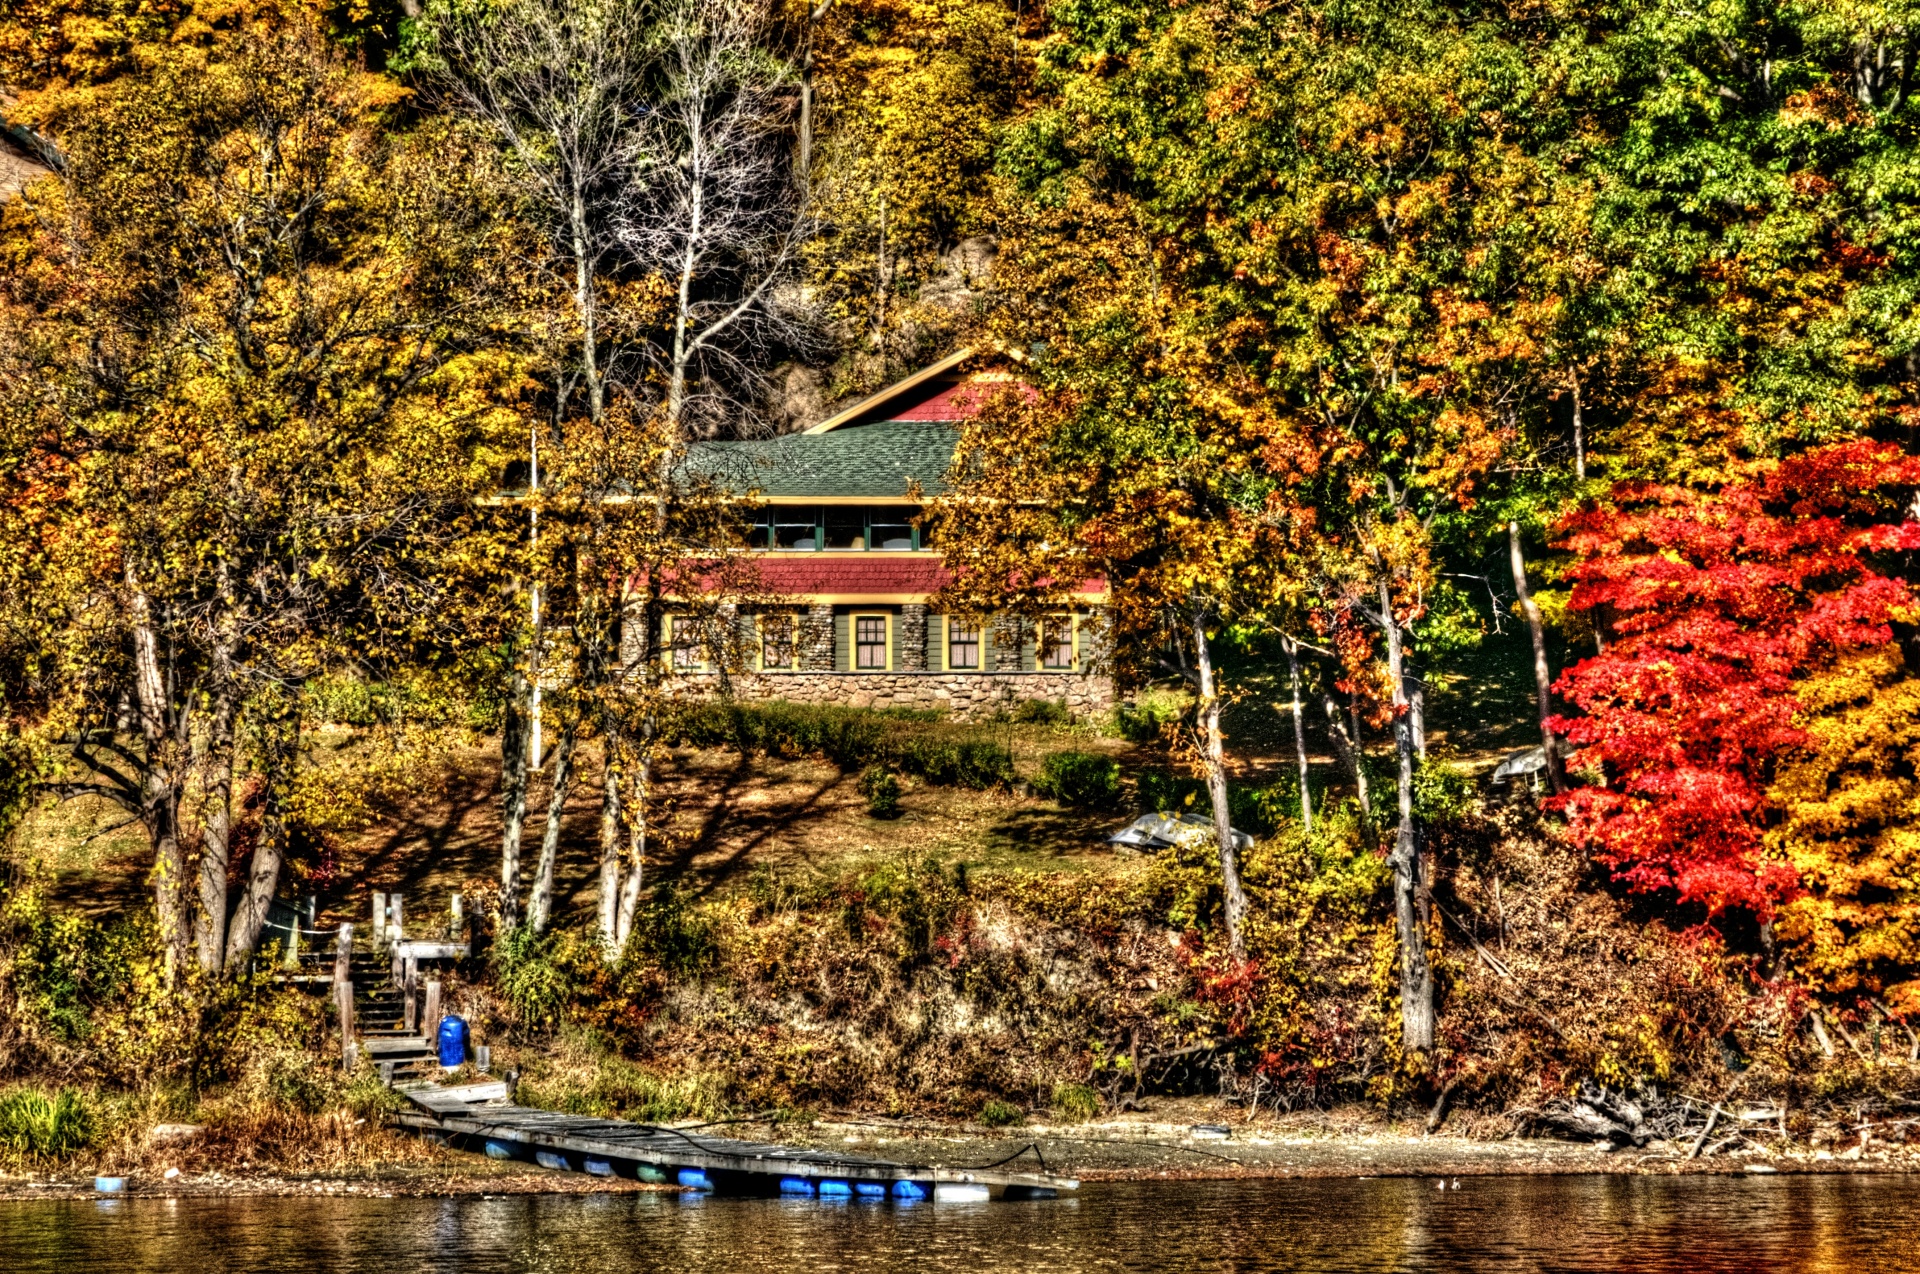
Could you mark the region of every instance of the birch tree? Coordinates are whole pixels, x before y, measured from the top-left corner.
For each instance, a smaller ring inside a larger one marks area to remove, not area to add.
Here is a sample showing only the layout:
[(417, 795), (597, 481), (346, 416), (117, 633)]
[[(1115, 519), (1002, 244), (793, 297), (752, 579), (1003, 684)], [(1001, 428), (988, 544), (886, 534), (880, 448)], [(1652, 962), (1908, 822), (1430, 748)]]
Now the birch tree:
[[(655, 641), (669, 577), (720, 586), (714, 572), (676, 569), (674, 553), (702, 562), (727, 535), (678, 469), (688, 439), (738, 427), (739, 407), (756, 398), (769, 351), (805, 341), (810, 328), (785, 289), (806, 227), (785, 157), (791, 142), (793, 72), (777, 54), (770, 11), (756, 0), (622, 0), (586, 6), (527, 0), (490, 10), (447, 5), (429, 11), (429, 59), (446, 100), (497, 137), (551, 246), (545, 274), (566, 313), (531, 322), (528, 335), (549, 361), (547, 483), (529, 501), (543, 528), (532, 585), (552, 624), (528, 635), (527, 657), (516, 667), (515, 701), (541, 678), (540, 662), (564, 679), (547, 814), (523, 919), (537, 930), (546, 928), (578, 731), (591, 725), (602, 741), (600, 933), (609, 951), (623, 946), (638, 906), (660, 670)], [(502, 920), (519, 922), (526, 781), (523, 734), (503, 732)]]

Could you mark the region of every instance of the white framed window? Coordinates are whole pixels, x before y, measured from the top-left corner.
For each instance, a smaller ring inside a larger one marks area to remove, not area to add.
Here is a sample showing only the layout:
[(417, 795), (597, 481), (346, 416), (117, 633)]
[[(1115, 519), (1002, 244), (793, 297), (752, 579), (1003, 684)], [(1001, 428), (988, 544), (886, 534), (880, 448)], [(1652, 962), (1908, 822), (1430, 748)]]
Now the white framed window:
[(855, 614), (850, 617), (852, 648), (852, 666), (855, 671), (887, 671), (890, 667), (890, 616), (883, 614)]
[(1044, 617), (1040, 620), (1037, 629), (1037, 646), (1040, 666), (1045, 669), (1070, 670), (1075, 667), (1075, 627), (1073, 617), (1069, 615)]
[(950, 670), (980, 670), (982, 666), (983, 643), (982, 638), (982, 625), (977, 621), (968, 622), (950, 616), (946, 622), (946, 668)]

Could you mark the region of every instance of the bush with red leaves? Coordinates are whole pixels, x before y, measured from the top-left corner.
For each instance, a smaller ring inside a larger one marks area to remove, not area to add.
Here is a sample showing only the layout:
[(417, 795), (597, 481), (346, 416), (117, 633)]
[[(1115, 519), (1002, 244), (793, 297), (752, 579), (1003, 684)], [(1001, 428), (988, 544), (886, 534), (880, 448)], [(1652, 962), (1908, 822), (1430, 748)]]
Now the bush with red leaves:
[(1574, 838), (1637, 890), (1673, 889), (1684, 902), (1703, 904), (1712, 915), (1742, 907), (1763, 921), (1800, 886), (1791, 868), (1761, 856), (1767, 782), (1773, 759), (1805, 737), (1795, 726), (1795, 681), (1844, 651), (1887, 643), (1894, 611), (1915, 603), (1906, 581), (1884, 572), (1887, 554), (1920, 548), (1920, 527), (1903, 508), (1920, 482), (1920, 461), (1890, 444), (1858, 441), (1815, 449), (1784, 462), (1764, 480), (1730, 486), (1714, 494), (1650, 484), (1622, 484), (1606, 506), (1583, 510), (1562, 523), (1563, 546), (1573, 551), (1571, 608), (1591, 613), (1612, 644), (1563, 674), (1554, 689), (1581, 714), (1555, 718), (1554, 727), (1579, 749), (1573, 764), (1600, 777), (1558, 801)]

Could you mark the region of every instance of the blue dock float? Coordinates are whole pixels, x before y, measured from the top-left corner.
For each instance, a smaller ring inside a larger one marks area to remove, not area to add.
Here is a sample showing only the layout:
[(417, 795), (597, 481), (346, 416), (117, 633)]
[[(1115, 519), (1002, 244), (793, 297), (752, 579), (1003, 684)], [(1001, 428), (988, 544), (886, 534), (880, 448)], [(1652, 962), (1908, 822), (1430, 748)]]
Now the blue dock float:
[(507, 1100), (503, 1084), (476, 1084), (457, 1089), (426, 1085), (406, 1093), (417, 1109), (394, 1116), (397, 1125), (503, 1159), (532, 1159), (551, 1169), (623, 1177), (705, 1193), (895, 1202), (976, 1203), (995, 1198), (1039, 1200), (1077, 1189), (1078, 1180), (1050, 1174), (990, 1169), (961, 1169), (905, 1164), (833, 1152), (707, 1136), (697, 1130), (571, 1115), (519, 1106)]

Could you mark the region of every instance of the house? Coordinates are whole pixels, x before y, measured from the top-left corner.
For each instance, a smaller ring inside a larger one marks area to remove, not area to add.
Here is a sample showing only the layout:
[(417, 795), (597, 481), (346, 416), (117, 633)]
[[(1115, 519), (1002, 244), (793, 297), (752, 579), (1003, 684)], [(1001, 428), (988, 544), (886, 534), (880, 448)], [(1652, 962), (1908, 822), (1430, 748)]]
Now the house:
[[(736, 619), (743, 649), (728, 680), (736, 696), (804, 702), (945, 709), (962, 718), (982, 716), (1031, 698), (1062, 701), (1077, 714), (1111, 708), (1111, 679), (1101, 670), (1097, 647), (1104, 582), (1083, 582), (1059, 613), (1041, 617), (1005, 615), (974, 624), (930, 609), (929, 599), (950, 579), (939, 553), (923, 542), (916, 495), (940, 495), (962, 425), (998, 393), (1023, 391), (1007, 356), (964, 349), (796, 434), (767, 440), (696, 443), (688, 468), (740, 494), (756, 508), (751, 542), (765, 603), (742, 608)], [(719, 678), (696, 619), (667, 614), (658, 638), (676, 672), (691, 679)]]

